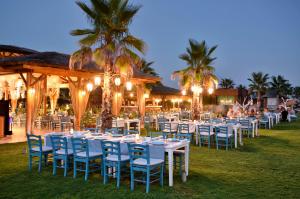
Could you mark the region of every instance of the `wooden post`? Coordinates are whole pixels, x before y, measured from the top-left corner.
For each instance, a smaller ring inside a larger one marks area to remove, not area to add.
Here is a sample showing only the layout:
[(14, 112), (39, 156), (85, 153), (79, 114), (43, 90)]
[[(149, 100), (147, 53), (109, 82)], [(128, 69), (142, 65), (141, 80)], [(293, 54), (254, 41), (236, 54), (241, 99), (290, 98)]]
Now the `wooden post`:
[(145, 115), (145, 98), (144, 94), (145, 92), (144, 85), (137, 85), (137, 101), (139, 109), (139, 112), (142, 117), (143, 119)]
[(32, 132), (32, 110), (33, 96), (30, 92), (30, 85), (32, 81), (32, 74), (28, 72), (27, 75), (27, 79), (26, 96), (26, 132), (27, 134), (31, 134)]
[[(46, 93), (43, 95), (43, 105), (44, 115), (48, 114), (47, 113), (47, 97)], [(47, 92), (47, 74), (46, 77), (44, 81), (44, 87), (46, 92)]]

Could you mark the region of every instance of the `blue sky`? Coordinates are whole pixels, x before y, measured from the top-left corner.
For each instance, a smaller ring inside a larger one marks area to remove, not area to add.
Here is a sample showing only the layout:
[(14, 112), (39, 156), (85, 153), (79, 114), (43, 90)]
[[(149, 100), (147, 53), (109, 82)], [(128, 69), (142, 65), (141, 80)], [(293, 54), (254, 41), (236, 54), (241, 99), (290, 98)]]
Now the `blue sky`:
[[(262, 71), (274, 75), (282, 75), (294, 85), (300, 85), (300, 1), (295, 0), (182, 0), (134, 0), (130, 2), (141, 4), (142, 8), (133, 22), (131, 29), (131, 33), (145, 40), (148, 46), (146, 60), (155, 61), (154, 67), (167, 85), (176, 87), (178, 83), (170, 78), (171, 72), (184, 67), (185, 63), (177, 57), (186, 50), (189, 37), (198, 40), (206, 40), (209, 46), (218, 45), (215, 55), (217, 59), (214, 64), (218, 78), (232, 78), (236, 84), (248, 85), (247, 79), (252, 72)], [(20, 46), (43, 51), (56, 51), (70, 54), (78, 48), (78, 38), (68, 35), (71, 29), (89, 27), (86, 17), (73, 0), (28, 0), (24, 1), (16, 0), (0, 0), (0, 43)]]

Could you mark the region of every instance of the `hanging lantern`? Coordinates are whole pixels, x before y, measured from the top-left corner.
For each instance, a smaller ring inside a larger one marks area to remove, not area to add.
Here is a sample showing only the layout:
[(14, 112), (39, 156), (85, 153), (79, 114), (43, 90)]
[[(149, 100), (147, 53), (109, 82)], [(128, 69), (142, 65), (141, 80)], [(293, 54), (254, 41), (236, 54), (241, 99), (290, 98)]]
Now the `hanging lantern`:
[(117, 76), (114, 80), (114, 82), (116, 86), (120, 86), (121, 82), (121, 79), (118, 77)]
[(93, 89), (93, 84), (92, 83), (88, 83), (87, 85), (87, 89), (90, 93)]
[(186, 90), (185, 89), (181, 91), (182, 95), (184, 95), (185, 97), (186, 93)]
[(209, 94), (212, 94), (214, 90), (213, 88), (209, 88), (208, 91)]
[(132, 89), (132, 83), (129, 81), (127, 81), (126, 84), (126, 89), (129, 91), (133, 90)]
[(95, 85), (98, 86), (101, 84), (101, 77), (97, 76), (96, 76), (94, 80)]

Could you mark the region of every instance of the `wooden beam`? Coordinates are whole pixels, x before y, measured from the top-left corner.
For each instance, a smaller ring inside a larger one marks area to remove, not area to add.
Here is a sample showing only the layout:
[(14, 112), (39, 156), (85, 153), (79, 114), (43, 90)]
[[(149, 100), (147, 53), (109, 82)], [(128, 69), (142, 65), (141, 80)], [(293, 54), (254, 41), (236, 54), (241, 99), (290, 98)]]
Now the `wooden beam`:
[(44, 67), (33, 65), (24, 65), (23, 68), (27, 69), (31, 69), (33, 73), (39, 73), (49, 75), (53, 75), (71, 77), (77, 77), (90, 78), (100, 74), (101, 73), (97, 73), (82, 71), (77, 71), (73, 70), (56, 68), (52, 67)]
[(44, 80), (47, 76), (48, 75), (41, 75), (37, 78), (36, 78), (34, 82), (30, 84), (30, 87), (34, 86), (37, 82)]
[(19, 73), (26, 87), (27, 87), (27, 81), (24, 76), (23, 73)]

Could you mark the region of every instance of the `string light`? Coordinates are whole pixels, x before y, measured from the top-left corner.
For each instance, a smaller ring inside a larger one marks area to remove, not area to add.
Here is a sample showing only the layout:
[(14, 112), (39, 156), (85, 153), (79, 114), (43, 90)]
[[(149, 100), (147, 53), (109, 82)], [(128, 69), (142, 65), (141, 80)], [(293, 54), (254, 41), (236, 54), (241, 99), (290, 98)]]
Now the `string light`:
[(126, 89), (129, 91), (133, 90), (132, 89), (132, 83), (129, 81), (127, 81), (126, 84)]
[(121, 82), (121, 79), (118, 77), (117, 76), (114, 80), (114, 82), (116, 86), (120, 86)]
[(87, 89), (90, 93), (93, 89), (93, 84), (92, 83), (88, 83), (87, 85)]
[(35, 94), (35, 89), (33, 88), (29, 88), (28, 92), (30, 92), (28, 93), (32, 95)]
[(209, 94), (212, 94), (214, 90), (213, 88), (209, 88), (208, 91)]
[(95, 85), (98, 86), (101, 84), (101, 77), (97, 76), (96, 76), (94, 80)]
[(147, 93), (145, 93), (144, 96), (144, 98), (149, 98), (149, 94)]
[(185, 97), (186, 93), (186, 90), (184, 90), (186, 89), (182, 90), (181, 94), (182, 92), (182, 96), (183, 94)]

